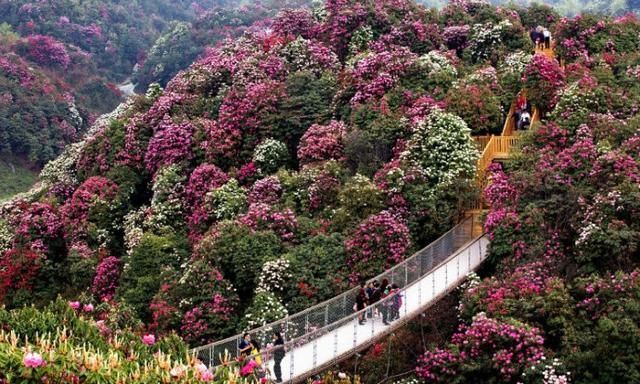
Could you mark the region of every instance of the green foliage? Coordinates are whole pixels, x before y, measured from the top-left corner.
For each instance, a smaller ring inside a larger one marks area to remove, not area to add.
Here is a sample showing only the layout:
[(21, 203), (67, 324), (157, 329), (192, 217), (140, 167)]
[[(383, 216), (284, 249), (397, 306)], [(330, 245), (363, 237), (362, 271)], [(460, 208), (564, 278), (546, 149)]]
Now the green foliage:
[(210, 239), (206, 239), (201, 242), (198, 252), (220, 270), (223, 275), (235, 286), (242, 302), (247, 303), (253, 294), (253, 290), (257, 283), (258, 276), (265, 261), (277, 258), (282, 252), (282, 246), (280, 238), (272, 232), (252, 232), (249, 228), (232, 223), (220, 225), (218, 235)]
[(357, 173), (355, 176), (350, 179), (340, 191), (338, 196), (339, 206), (335, 214), (334, 221), (334, 225), (337, 230), (345, 229), (358, 223), (369, 216), (377, 213), (384, 209), (384, 204), (382, 192), (370, 179)]
[(329, 121), (331, 117), (331, 103), (337, 87), (337, 83), (333, 74), (326, 72), (319, 77), (308, 71), (294, 72), (288, 77), (285, 84), (288, 97), (281, 101), (278, 109), (278, 113), (274, 118), (275, 123), (273, 129), (274, 137), (288, 143), (290, 152), (295, 153), (300, 139), (306, 130), (313, 124), (323, 124)]
[(207, 198), (212, 206), (214, 215), (217, 220), (229, 220), (233, 219), (238, 215), (246, 210), (247, 206), (247, 199), (245, 190), (239, 185), (236, 179), (232, 179), (221, 187), (216, 189), (209, 194)]
[(475, 161), (479, 155), (472, 140), (468, 126), (462, 119), (454, 114), (435, 109), (431, 113), (426, 121), (421, 122), (415, 130), (407, 145), (407, 149), (402, 154), (402, 159), (420, 168), (429, 180), (435, 184), (449, 185), (459, 178), (472, 175), (475, 170)]
[(290, 263), (289, 271), (293, 276), (286, 280), (283, 292), (283, 301), (291, 314), (307, 308), (322, 301), (332, 297), (341, 292), (348, 282), (344, 269), (345, 259), (344, 238), (339, 234), (335, 233), (328, 235), (318, 235), (310, 238), (305, 242), (295, 247), (284, 256)]
[(190, 253), (187, 240), (178, 234), (167, 234), (163, 236), (148, 233), (143, 236), (138, 245), (125, 260), (125, 265), (121, 280), (121, 284), (118, 290), (118, 296), (135, 309), (137, 314), (144, 320), (150, 320), (150, 315), (148, 307), (151, 300), (158, 290), (162, 282), (160, 274), (165, 268), (172, 268), (177, 269), (187, 260)]

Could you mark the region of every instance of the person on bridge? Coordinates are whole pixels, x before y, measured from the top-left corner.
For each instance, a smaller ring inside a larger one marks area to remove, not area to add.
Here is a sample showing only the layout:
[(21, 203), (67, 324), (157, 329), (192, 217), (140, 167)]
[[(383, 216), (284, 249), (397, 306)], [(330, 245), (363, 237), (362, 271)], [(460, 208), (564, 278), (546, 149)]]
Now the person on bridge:
[[(356, 311), (361, 311), (365, 309), (367, 305), (367, 297), (365, 289), (365, 282), (361, 280), (360, 287), (360, 288), (356, 297)], [(359, 323), (360, 325), (364, 325), (366, 321), (365, 317), (363, 312), (358, 315)]]
[[(372, 305), (372, 300), (373, 294), (375, 290), (374, 285), (374, 281), (372, 281), (367, 284), (367, 287), (365, 291), (366, 292), (367, 300), (369, 307)], [(370, 319), (373, 317), (373, 308), (369, 308), (367, 312), (367, 318)]]
[(390, 295), (393, 299), (392, 298), (392, 303), (390, 306), (391, 312), (389, 318), (390, 321), (393, 321), (399, 319), (399, 310), (402, 305), (402, 296), (400, 292), (400, 289), (397, 284), (393, 284)]
[(238, 351), (238, 355), (241, 357), (245, 357), (250, 353), (252, 345), (251, 344), (251, 338), (249, 333), (244, 333), (243, 336), (241, 343), (239, 344)]
[(259, 370), (262, 366), (262, 357), (260, 351), (260, 347), (259, 343), (255, 340), (251, 340), (250, 342), (251, 348), (251, 357), (253, 358), (257, 365), (257, 366)]
[(374, 310), (374, 316), (378, 317), (380, 312), (378, 307), (374, 305), (381, 300), (382, 292), (380, 289), (381, 284), (376, 279), (373, 284), (374, 289), (369, 299), (369, 304), (374, 307), (373, 312)]
[(282, 336), (280, 332), (275, 331), (273, 335), (273, 344), (274, 350), (273, 354), (274, 358), (274, 374), (276, 378), (275, 383), (282, 383), (282, 376), (281, 363), (284, 358), (285, 354), (284, 345), (284, 341)]

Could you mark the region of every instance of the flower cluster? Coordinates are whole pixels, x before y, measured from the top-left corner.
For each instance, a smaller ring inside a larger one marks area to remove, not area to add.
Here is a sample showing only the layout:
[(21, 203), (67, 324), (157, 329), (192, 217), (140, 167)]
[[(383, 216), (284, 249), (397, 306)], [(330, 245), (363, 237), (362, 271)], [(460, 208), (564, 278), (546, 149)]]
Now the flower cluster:
[(344, 147), (343, 140), (347, 130), (345, 124), (341, 122), (333, 120), (329, 124), (325, 125), (314, 124), (308, 129), (302, 137), (297, 151), (298, 160), (303, 164), (305, 164), (332, 159), (340, 160), (343, 156)]
[(36, 35), (27, 36), (25, 47), (26, 53), (28, 58), (39, 64), (50, 66), (58, 66), (65, 69), (70, 65), (71, 60), (64, 44), (56, 40), (52, 36)]
[(436, 183), (445, 185), (465, 175), (472, 175), (475, 170), (475, 162), (479, 154), (472, 140), (468, 126), (460, 117), (434, 108), (427, 118), (417, 126), (411, 138), (407, 144), (406, 150), (401, 154), (401, 159), (412, 163), (421, 168), (428, 177)]
[(165, 115), (162, 120), (154, 130), (154, 133), (149, 143), (144, 161), (148, 170), (153, 173), (159, 168), (164, 165), (169, 165), (184, 161), (189, 161), (192, 155), (191, 148), (191, 142), (194, 129), (193, 125), (187, 122), (179, 124), (174, 123), (168, 115)]
[(309, 71), (318, 75), (327, 70), (336, 70), (340, 65), (337, 57), (334, 52), (326, 47), (321, 43), (317, 41), (304, 39), (303, 37), (298, 37), (283, 47), (281, 53), (289, 65), (292, 71)]
[(101, 301), (111, 301), (115, 294), (120, 274), (120, 260), (117, 258), (112, 256), (104, 259), (97, 265), (96, 272), (91, 289), (92, 293)]
[(288, 150), (285, 144), (279, 141), (272, 139), (266, 139), (255, 148), (252, 160), (262, 175), (268, 175), (276, 171), (288, 161)]
[(352, 276), (354, 280), (373, 276), (378, 271), (398, 263), (404, 259), (411, 245), (411, 237), (407, 225), (400, 219), (386, 210), (376, 215), (370, 216), (366, 221), (362, 223), (351, 237), (344, 242), (347, 253), (347, 266), (353, 271)]
[(528, 92), (527, 96), (532, 104), (548, 112), (555, 105), (557, 92), (561, 90), (565, 85), (565, 75), (557, 61), (544, 55), (535, 55), (525, 69), (523, 79)]
[(246, 312), (244, 322), (245, 320), (245, 329), (253, 329), (281, 319), (288, 315), (288, 311), (277, 297), (272, 293), (268, 291), (262, 291), (257, 293), (250, 308)]
[(365, 57), (358, 61), (352, 73), (356, 89), (356, 93), (351, 100), (352, 105), (361, 104), (380, 97), (388, 90), (394, 87), (400, 78), (417, 58), (417, 56), (405, 47), (396, 46), (381, 52), (372, 52)]
[(241, 224), (245, 225), (254, 230), (270, 230), (278, 235), (284, 240), (288, 241), (294, 239), (297, 226), (297, 221), (294, 212), (288, 208), (281, 211), (276, 210), (274, 207), (264, 203), (255, 203), (250, 206), (248, 212), (237, 219)]
[(280, 200), (283, 190), (279, 179), (273, 175), (259, 180), (254, 183), (248, 195), (247, 200), (249, 204), (261, 203), (270, 204), (276, 204)]
[[(457, 333), (453, 335), (450, 346), (445, 349), (438, 349), (426, 352), (419, 360), (419, 365), (416, 369), (417, 375), (424, 379), (436, 382), (448, 382), (455, 379), (460, 379), (460, 375), (467, 375), (471, 378), (478, 372), (489, 372), (507, 382), (522, 375), (527, 368), (537, 365), (544, 359), (543, 338), (537, 328), (531, 328), (517, 322), (501, 322), (487, 317), (483, 314), (478, 314), (470, 325), (462, 324)], [(482, 362), (479, 366), (473, 367), (474, 362)]]
[(290, 263), (288, 259), (284, 258), (280, 258), (273, 261), (268, 261), (263, 264), (256, 291), (258, 292), (262, 291), (266, 291), (274, 293), (279, 293), (284, 289), (286, 281), (292, 277), (292, 275), (289, 271)]
[(90, 212), (92, 208), (101, 205), (113, 207), (113, 200), (118, 192), (119, 188), (117, 184), (110, 180), (103, 177), (96, 176), (88, 179), (74, 192), (72, 197), (65, 204), (61, 209), (68, 235), (72, 240), (85, 232), (87, 222), (90, 218)]
[(498, 208), (510, 206), (514, 206), (516, 204), (518, 197), (518, 192), (517, 188), (513, 186), (509, 177), (503, 170), (501, 164), (495, 163), (488, 168), (488, 172), (490, 172), (489, 183), (483, 192), (486, 200), (493, 208)]
[(227, 183), (220, 187), (215, 189), (208, 194), (206, 198), (206, 204), (213, 208), (207, 210), (213, 212), (213, 215), (216, 220), (232, 220), (246, 209), (247, 201), (246, 193), (243, 187), (241, 187), (236, 179), (230, 179)]

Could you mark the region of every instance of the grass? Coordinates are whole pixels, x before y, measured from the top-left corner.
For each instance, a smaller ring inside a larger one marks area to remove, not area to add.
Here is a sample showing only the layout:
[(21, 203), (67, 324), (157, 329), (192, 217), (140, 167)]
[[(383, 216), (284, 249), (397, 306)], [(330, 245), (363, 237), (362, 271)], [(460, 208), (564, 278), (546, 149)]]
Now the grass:
[(4, 159), (0, 159), (0, 201), (5, 200), (19, 193), (27, 191), (37, 180), (37, 172), (17, 163)]

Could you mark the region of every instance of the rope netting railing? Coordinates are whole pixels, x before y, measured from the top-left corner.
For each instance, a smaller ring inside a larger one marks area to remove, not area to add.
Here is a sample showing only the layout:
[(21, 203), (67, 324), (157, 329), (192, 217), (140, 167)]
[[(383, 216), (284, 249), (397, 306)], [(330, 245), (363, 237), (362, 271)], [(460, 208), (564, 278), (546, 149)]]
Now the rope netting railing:
[[(353, 321), (353, 315), (357, 313), (355, 309), (356, 298), (359, 288), (356, 287), (305, 310), (258, 328), (248, 331), (252, 339), (256, 340), (262, 345), (267, 345), (270, 341), (274, 331), (281, 332), (287, 343), (287, 350), (291, 350), (308, 343), (329, 331), (340, 327), (347, 321)], [(390, 269), (369, 280), (388, 281), (389, 285), (396, 284), (401, 289), (408, 286), (417, 281), (450, 256), (462, 246), (474, 239), (478, 228), (476, 224), (479, 219), (476, 215), (472, 215), (461, 222), (432, 243)], [(239, 334), (199, 347), (192, 350), (198, 359), (213, 368), (220, 363), (220, 359), (227, 352), (233, 357), (238, 357), (238, 350), (243, 334)]]

